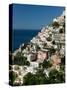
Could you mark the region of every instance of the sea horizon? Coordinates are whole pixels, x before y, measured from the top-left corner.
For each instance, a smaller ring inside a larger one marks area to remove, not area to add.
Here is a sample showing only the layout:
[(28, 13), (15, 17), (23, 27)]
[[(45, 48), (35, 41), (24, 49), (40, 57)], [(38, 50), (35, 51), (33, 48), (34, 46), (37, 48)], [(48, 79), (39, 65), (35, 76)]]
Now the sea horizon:
[(19, 29), (14, 29), (12, 33), (13, 33), (12, 40), (13, 41), (12, 44), (12, 51), (15, 51), (18, 47), (19, 49), (19, 47), (22, 43), (26, 43), (30, 42), (30, 40), (38, 34), (38, 32), (42, 31), (39, 29), (40, 30), (35, 29), (37, 30), (33, 29), (31, 30), (29, 29), (21, 29), (23, 30)]
[[(13, 29), (13, 31), (16, 30), (41, 30), (43, 28), (35, 29), (27, 29), (21, 28), (23, 29)], [(45, 27), (44, 25), (43, 27)]]

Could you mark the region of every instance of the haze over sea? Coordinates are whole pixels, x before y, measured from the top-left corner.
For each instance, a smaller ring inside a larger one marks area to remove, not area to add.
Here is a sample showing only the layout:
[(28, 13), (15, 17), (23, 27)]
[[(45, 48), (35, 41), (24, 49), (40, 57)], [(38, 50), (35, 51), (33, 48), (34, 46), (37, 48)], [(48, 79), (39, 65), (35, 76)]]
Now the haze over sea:
[(12, 49), (13, 51), (17, 49), (18, 47), (19, 49), (19, 47), (22, 43), (26, 43), (30, 42), (30, 40), (38, 34), (39, 31), (40, 33), (40, 30), (26, 30), (28, 29), (24, 30), (18, 30), (20, 29), (16, 30), (13, 30), (13, 38), (12, 36), (13, 40), (13, 44), (11, 45), (13, 45)]

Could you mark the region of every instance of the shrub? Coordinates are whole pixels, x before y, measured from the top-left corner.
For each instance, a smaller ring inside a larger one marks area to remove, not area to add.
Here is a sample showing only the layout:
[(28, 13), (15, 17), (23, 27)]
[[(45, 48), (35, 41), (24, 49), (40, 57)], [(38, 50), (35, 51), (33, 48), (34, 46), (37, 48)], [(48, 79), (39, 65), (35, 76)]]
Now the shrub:
[(32, 73), (29, 73), (23, 77), (23, 85), (32, 85), (36, 84), (35, 79), (35, 78)]
[(65, 30), (61, 29), (60, 28), (59, 33), (63, 33), (64, 31)]
[(55, 40), (51, 42), (53, 43), (52, 44), (56, 45), (55, 44)]
[(36, 74), (34, 76), (32, 73), (28, 73), (28, 74), (24, 76), (23, 81), (24, 82), (23, 85), (33, 85), (44, 84), (47, 80), (46, 76), (44, 75), (46, 74), (43, 74), (42, 70), (38, 70)]
[(27, 58), (22, 55), (23, 56), (15, 56), (14, 63), (14, 64), (19, 65), (25, 65), (29, 66), (30, 64), (28, 60), (27, 62)]
[(53, 65), (49, 62), (51, 61), (44, 60), (43, 64), (42, 62), (42, 67), (47, 69), (48, 68), (49, 68)]
[(45, 39), (48, 41), (51, 41), (52, 39), (53, 38), (49, 37)]
[(58, 22), (54, 22), (52, 25), (53, 27), (57, 27), (58, 28), (59, 27), (59, 23)]
[[(63, 67), (59, 69), (61, 70), (57, 71), (56, 69), (51, 69), (53, 70), (49, 71), (49, 77), (47, 77), (47, 76), (44, 72), (43, 74), (44, 69), (42, 68), (43, 69), (38, 69), (36, 73), (36, 74), (29, 73), (24, 76), (23, 81), (23, 85), (34, 85), (45, 84), (49, 84), (60, 83), (64, 83), (65, 81), (65, 73)], [(50, 65), (49, 66), (50, 68)]]
[(30, 62), (28, 60), (27, 62), (26, 60), (25, 65), (30, 66)]
[(55, 70), (51, 70), (49, 74), (49, 79), (50, 83), (64, 83), (65, 82), (64, 75), (63, 71), (58, 71), (54, 69)]
[(17, 78), (17, 74), (13, 71), (10, 71), (9, 74), (9, 84), (13, 85), (16, 78)]

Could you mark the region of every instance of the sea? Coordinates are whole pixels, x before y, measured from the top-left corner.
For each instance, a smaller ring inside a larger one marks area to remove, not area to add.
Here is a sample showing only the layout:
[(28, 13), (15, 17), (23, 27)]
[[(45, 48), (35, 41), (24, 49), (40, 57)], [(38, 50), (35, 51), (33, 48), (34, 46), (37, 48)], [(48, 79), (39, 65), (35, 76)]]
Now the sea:
[(42, 31), (40, 30), (29, 30), (25, 29), (27, 30), (13, 30), (12, 34), (13, 32), (12, 37), (12, 51), (15, 51), (18, 47), (19, 49), (19, 47), (22, 43), (26, 43), (30, 42), (30, 40), (38, 34), (38, 32)]

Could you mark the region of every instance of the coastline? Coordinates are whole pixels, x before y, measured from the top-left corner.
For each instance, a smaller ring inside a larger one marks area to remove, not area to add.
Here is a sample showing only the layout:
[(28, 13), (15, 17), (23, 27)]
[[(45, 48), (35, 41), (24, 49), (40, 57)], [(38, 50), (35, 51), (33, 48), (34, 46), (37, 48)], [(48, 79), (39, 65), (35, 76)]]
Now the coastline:
[[(15, 75), (16, 73), (18, 77), (17, 77), (13, 83), (13, 85), (27, 85), (25, 84), (29, 85), (28, 81), (29, 81), (31, 85), (32, 84), (35, 82), (35, 83), (34, 85), (37, 84), (47, 84), (48, 81), (48, 84), (57, 83), (64, 83), (65, 81), (64, 74), (65, 76), (65, 69), (64, 71), (65, 65), (65, 16), (64, 12), (58, 17), (53, 19), (52, 25), (47, 26), (42, 28), (40, 32), (38, 32), (36, 36), (33, 37), (30, 41), (31, 42), (24, 44), (26, 43), (21, 44), (19, 48), (15, 50), (12, 54), (13, 65), (9, 67), (11, 67), (10, 73), (11, 71), (12, 70)], [(40, 83), (35, 80), (39, 80), (41, 77), (42, 82)], [(34, 81), (34, 82), (31, 82), (31, 81), (27, 79), (30, 79), (30, 77), (32, 81)], [(62, 69), (63, 73), (61, 74), (60, 73)], [(58, 80), (58, 76), (54, 76), (57, 75), (59, 75), (59, 79)], [(43, 75), (45, 76), (46, 74), (46, 77), (43, 77)], [(62, 79), (61, 81), (61, 76), (62, 74)], [(23, 81), (26, 80), (26, 83)], [(54, 80), (53, 77), (54, 77), (55, 77), (55, 78)], [(20, 70), (20, 74), (19, 72)], [(51, 76), (52, 74), (53, 76)], [(33, 80), (32, 78), (33, 76)], [(35, 78), (37, 79), (34, 79)], [(43, 80), (44, 79), (46, 80)]]

